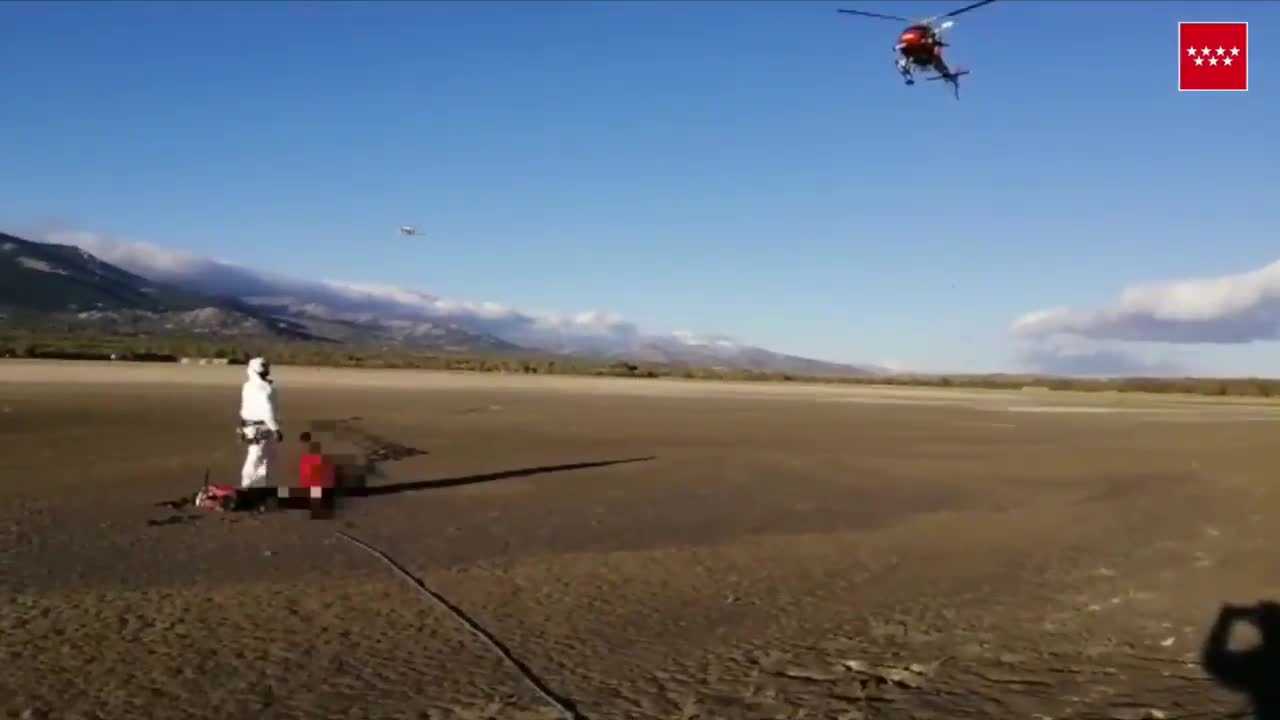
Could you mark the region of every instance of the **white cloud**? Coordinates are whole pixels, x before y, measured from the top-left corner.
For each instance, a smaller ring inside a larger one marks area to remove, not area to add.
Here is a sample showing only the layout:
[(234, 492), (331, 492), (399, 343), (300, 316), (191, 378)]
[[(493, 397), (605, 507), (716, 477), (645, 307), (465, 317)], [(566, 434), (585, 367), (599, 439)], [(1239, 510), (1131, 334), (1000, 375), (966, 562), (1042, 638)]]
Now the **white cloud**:
[[(1280, 260), (1254, 270), (1221, 276), (1193, 278), (1132, 286), (1123, 290), (1113, 302), (1094, 308), (1055, 307), (1026, 313), (1015, 319), (1008, 330), (1018, 344), (1017, 354), (1024, 367), (1047, 373), (1081, 375), (1181, 375), (1204, 372), (1211, 356), (1217, 369), (1235, 366), (1232, 375), (1253, 364), (1222, 350), (1280, 339)], [(1197, 368), (1191, 368), (1185, 358), (1195, 357)]]
[(887, 359), (876, 363), (877, 366), (891, 373), (908, 373), (912, 371), (906, 364), (893, 359)]
[[(637, 327), (616, 313), (592, 310), (568, 314), (520, 311), (495, 302), (473, 302), (442, 298), (420, 291), (378, 284), (302, 280), (148, 244), (109, 238), (90, 232), (58, 230), (38, 234), (43, 241), (77, 246), (112, 264), (157, 282), (171, 283), (202, 292), (291, 305), (317, 313), (336, 314), (346, 317), (375, 317), (384, 321), (402, 320), (452, 323), (473, 332), (484, 332), (523, 346), (563, 351), (620, 352), (655, 338), (643, 336)], [(660, 341), (687, 343), (692, 333), (680, 333), (656, 338)]]
[(738, 347), (738, 343), (727, 336), (721, 335), (701, 335), (688, 330), (676, 330), (671, 333), (672, 337), (679, 343), (692, 347), (711, 347), (731, 349)]
[(1280, 260), (1255, 270), (1226, 276), (1188, 279), (1126, 288), (1114, 303), (1095, 309), (1057, 308), (1041, 310), (1024, 314), (1013, 322), (1009, 332), (1019, 338), (1041, 338), (1056, 335), (1068, 335), (1099, 340), (1176, 343), (1240, 343), (1280, 339)]
[(1124, 343), (1091, 340), (1067, 335), (1054, 335), (1025, 341), (1017, 347), (1017, 356), (1022, 369), (1042, 374), (1084, 377), (1152, 377), (1185, 376), (1192, 373), (1184, 363), (1146, 348), (1137, 347)]

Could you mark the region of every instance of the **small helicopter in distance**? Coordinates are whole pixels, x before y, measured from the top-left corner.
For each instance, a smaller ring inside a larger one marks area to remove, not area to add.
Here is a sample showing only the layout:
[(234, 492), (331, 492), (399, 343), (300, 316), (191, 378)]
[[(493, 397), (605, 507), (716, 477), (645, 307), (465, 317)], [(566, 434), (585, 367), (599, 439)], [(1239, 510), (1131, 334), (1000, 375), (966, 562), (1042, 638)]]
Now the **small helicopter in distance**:
[(940, 25), (935, 26), (933, 21), (943, 18), (950, 18), (990, 3), (995, 0), (981, 0), (945, 14), (915, 21), (902, 17), (858, 10), (838, 9), (841, 13), (898, 21), (910, 24), (900, 34), (894, 50), (897, 55), (896, 66), (907, 85), (914, 85), (914, 69), (919, 68), (931, 68), (937, 75), (926, 80), (944, 80), (953, 87), (956, 99), (959, 99), (959, 77), (970, 73), (966, 70), (952, 70), (943, 59), (941, 48), (949, 46), (941, 38), (942, 33), (954, 25), (953, 21), (947, 20)]
[(404, 225), (399, 228), (399, 231), (402, 236), (414, 236), (419, 234), (418, 229), (414, 226), (408, 225)]

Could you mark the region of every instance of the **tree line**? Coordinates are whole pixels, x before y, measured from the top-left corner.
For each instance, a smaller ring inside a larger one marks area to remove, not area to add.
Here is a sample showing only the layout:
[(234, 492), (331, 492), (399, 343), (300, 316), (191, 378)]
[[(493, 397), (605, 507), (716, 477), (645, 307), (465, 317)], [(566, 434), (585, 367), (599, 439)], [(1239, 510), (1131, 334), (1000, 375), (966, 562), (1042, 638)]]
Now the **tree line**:
[(538, 355), (502, 355), (484, 356), (418, 351), (393, 346), (363, 347), (336, 343), (261, 341), (237, 338), (189, 337), (55, 335), (11, 333), (0, 336), (0, 357), (120, 361), (178, 362), (183, 358), (215, 358), (241, 365), (254, 355), (265, 355), (278, 365), (413, 369), (553, 375), (570, 375), (736, 381), (824, 383), (982, 389), (1037, 389), (1061, 391), (1189, 394), (1209, 396), (1266, 397), (1280, 396), (1280, 380), (1261, 378), (1122, 378), (1118, 379), (1054, 378), (1019, 375), (975, 375), (815, 376), (790, 373), (685, 366)]

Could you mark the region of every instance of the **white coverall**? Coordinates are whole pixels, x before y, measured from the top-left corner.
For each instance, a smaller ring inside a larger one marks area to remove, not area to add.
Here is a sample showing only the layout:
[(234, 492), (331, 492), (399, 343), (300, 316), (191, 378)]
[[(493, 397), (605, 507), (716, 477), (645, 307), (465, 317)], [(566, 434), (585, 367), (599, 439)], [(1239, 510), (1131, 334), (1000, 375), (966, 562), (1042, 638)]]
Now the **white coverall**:
[(262, 358), (253, 358), (248, 364), (246, 380), (242, 386), (240, 417), (244, 423), (242, 431), (249, 442), (241, 474), (241, 488), (266, 486), (272, 462), (275, 456), (280, 428), (277, 419), (277, 408), (273, 384), (265, 375), (269, 374), (269, 364)]

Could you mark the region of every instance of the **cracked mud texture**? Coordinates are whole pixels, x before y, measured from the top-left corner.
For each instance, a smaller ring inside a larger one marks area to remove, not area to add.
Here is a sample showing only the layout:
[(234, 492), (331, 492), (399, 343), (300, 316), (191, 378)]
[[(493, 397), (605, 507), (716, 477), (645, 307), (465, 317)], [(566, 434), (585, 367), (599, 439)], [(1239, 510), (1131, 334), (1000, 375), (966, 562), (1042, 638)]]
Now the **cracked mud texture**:
[(553, 718), (557, 714), (500, 657), (370, 556), (333, 535), (339, 528), (377, 546), (485, 627), (587, 718), (1248, 718), (1247, 702), (1209, 679), (1198, 664), (1199, 647), (1220, 603), (1280, 598), (1274, 405), (1061, 394), (751, 385), (276, 368), (287, 438), (278, 473), (295, 474), (299, 432), (312, 420), (343, 419), (345, 433), (331, 450), (359, 454), (377, 467), (368, 485), (386, 491), (343, 502), (334, 520), (311, 520), (305, 512), (221, 515), (156, 505), (194, 491), (207, 467), (215, 481), (235, 482), (242, 450), (231, 435), (241, 375), (238, 368), (0, 362), (0, 566), (0, 715), (17, 718)]

